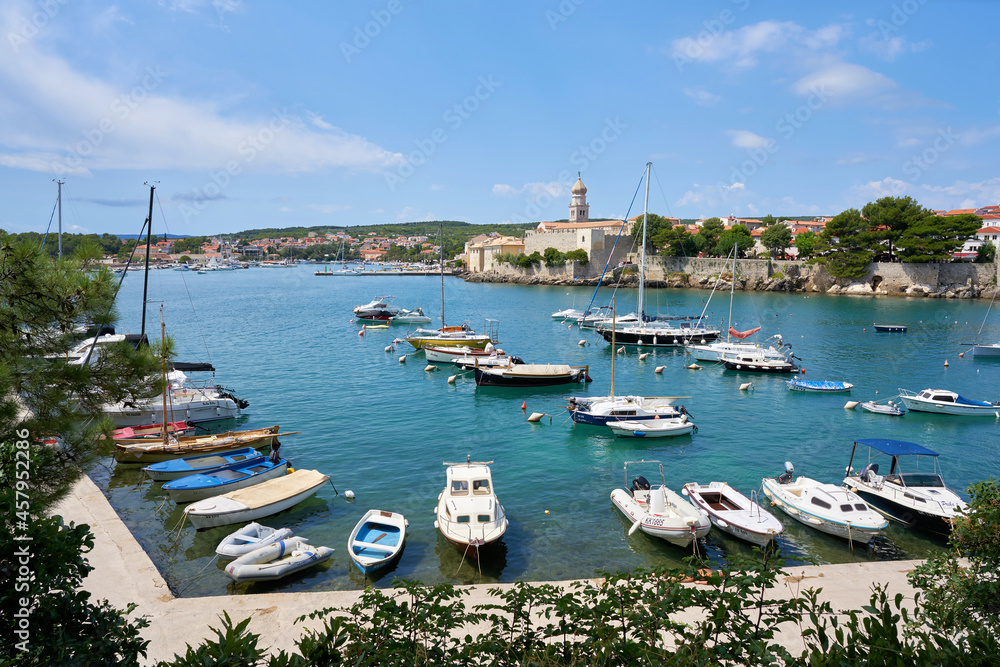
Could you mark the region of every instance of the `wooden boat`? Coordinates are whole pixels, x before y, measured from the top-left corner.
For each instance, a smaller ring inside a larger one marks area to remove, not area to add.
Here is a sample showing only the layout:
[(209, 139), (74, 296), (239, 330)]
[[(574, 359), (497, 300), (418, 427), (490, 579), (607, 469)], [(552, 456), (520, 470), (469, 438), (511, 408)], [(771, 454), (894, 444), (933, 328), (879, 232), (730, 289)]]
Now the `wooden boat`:
[(266, 459), (261, 461), (235, 463), (212, 472), (194, 474), (164, 483), (162, 487), (176, 503), (192, 502), (255, 485), (285, 475), (288, 467), (288, 461), (277, 457), (275, 461)]
[(751, 498), (747, 497), (724, 482), (712, 482), (706, 485), (691, 483), (685, 484), (682, 491), (694, 505), (707, 513), (713, 526), (738, 538), (762, 547), (785, 531), (783, 524)]
[(874, 328), (876, 332), (907, 332), (907, 326), (905, 325), (873, 324), (873, 328)]
[[(164, 424), (149, 424), (140, 426), (117, 428), (112, 433), (112, 438), (116, 440), (157, 437), (162, 435), (164, 428)], [(193, 428), (184, 421), (175, 421), (166, 424), (166, 431), (169, 433), (181, 433), (193, 430)]]
[(588, 371), (590, 366), (571, 366), (563, 364), (511, 364), (505, 367), (482, 368), (477, 365), (474, 369), (476, 385), (481, 386), (528, 387), (554, 386), (576, 382), (590, 381)]
[[(234, 559), (260, 548), (291, 537), (294, 531), (287, 528), (276, 529), (264, 526), (256, 522), (252, 522), (232, 533), (223, 539), (215, 550), (219, 558)], [(299, 538), (303, 541), (308, 541), (304, 538)]]
[(236, 463), (251, 463), (265, 460), (265, 456), (252, 446), (242, 449), (214, 454), (206, 454), (178, 459), (172, 459), (148, 465), (142, 469), (146, 476), (155, 481), (167, 481), (199, 473), (208, 473)]
[(918, 393), (900, 388), (900, 398), (909, 410), (959, 416), (975, 416), (1000, 417), (1000, 403), (995, 403), (967, 399), (953, 391), (937, 389), (925, 389)]
[(219, 453), (247, 447), (258, 449), (280, 446), (277, 437), (295, 434), (300, 432), (278, 433), (278, 425), (269, 428), (235, 431), (212, 435), (188, 436), (165, 440), (135, 439), (123, 440), (116, 443), (114, 457), (119, 463), (150, 463), (199, 454)]
[(845, 487), (821, 482), (802, 476), (793, 480), (791, 464), (786, 463), (786, 473), (776, 478), (764, 478), (762, 482), (765, 495), (787, 514), (798, 521), (817, 530), (853, 541), (865, 543), (885, 529), (888, 523), (879, 513), (871, 509), (861, 497)]
[(225, 573), (237, 582), (246, 581), (261, 581), (276, 580), (328, 560), (332, 555), (333, 549), (323, 546), (315, 547), (309, 544), (301, 537), (292, 537), (257, 549), (237, 558), (225, 568)]
[(689, 421), (686, 415), (675, 419), (650, 419), (639, 421), (607, 421), (606, 424), (617, 437), (655, 438), (688, 435), (695, 429), (695, 425)]
[(321, 486), (329, 481), (329, 477), (315, 470), (296, 470), (281, 477), (267, 481), (257, 485), (198, 501), (186, 507), (184, 513), (198, 530), (243, 522), (247, 522), (269, 516), (290, 508), (316, 493)]
[(877, 401), (869, 401), (860, 403), (859, 406), (862, 410), (877, 414), (884, 414), (894, 416), (902, 416), (907, 412), (906, 408), (897, 404), (890, 399), (885, 403), (881, 403)]
[(482, 552), (497, 544), (504, 534), (508, 525), (504, 509), (494, 493), (490, 467), (493, 462), (473, 462), (469, 461), (462, 463), (446, 463), (446, 486), (439, 495), (434, 526), (448, 542), (452, 544), (470, 558), (479, 559)]
[[(687, 547), (695, 540), (708, 534), (711, 524), (708, 514), (691, 504), (666, 486), (661, 461), (627, 461), (625, 465), (625, 488), (612, 490), (610, 498), (614, 506), (633, 522), (628, 535), (639, 530), (649, 535), (663, 539), (677, 546)], [(638, 475), (628, 484), (628, 464), (659, 464), (662, 484), (653, 488), (644, 476)]]
[(400, 555), (405, 538), (407, 523), (402, 514), (373, 509), (367, 512), (356, 525), (348, 540), (348, 553), (354, 563), (363, 574), (368, 575), (387, 566)]
[(833, 381), (825, 381), (807, 380), (796, 377), (786, 382), (789, 389), (798, 391), (809, 392), (834, 393), (849, 393), (853, 387), (853, 384), (847, 382)]

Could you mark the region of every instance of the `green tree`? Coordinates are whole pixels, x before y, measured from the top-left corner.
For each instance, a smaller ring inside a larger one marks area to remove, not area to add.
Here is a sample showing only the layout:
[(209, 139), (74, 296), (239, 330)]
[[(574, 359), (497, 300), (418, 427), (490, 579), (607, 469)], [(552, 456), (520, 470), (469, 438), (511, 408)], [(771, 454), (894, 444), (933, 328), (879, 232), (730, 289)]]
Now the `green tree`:
[(712, 253), (718, 256), (727, 256), (735, 245), (737, 245), (737, 257), (745, 257), (750, 250), (754, 245), (754, 241), (748, 228), (742, 224), (737, 224), (726, 230), (721, 233)]
[(702, 238), (701, 245), (702, 250), (708, 253), (714, 253), (714, 250), (725, 227), (724, 223), (717, 216), (704, 221), (701, 226), (697, 235)]
[(994, 261), (996, 253), (996, 246), (990, 241), (986, 241), (978, 248), (976, 260), (977, 263), (985, 263)]
[(865, 205), (860, 214), (866, 219), (875, 238), (888, 242), (888, 254), (893, 255), (895, 243), (912, 227), (928, 218), (933, 217), (933, 213), (920, 205), (910, 197), (897, 197), (887, 196)]
[(565, 255), (553, 247), (549, 247), (544, 250), (543, 256), (546, 267), (552, 267), (563, 266), (565, 263)]
[(859, 278), (864, 276), (875, 255), (874, 249), (879, 247), (878, 238), (870, 230), (869, 224), (857, 209), (849, 209), (837, 215), (827, 223), (822, 234), (823, 246), (831, 252), (826, 259), (827, 268), (833, 276), (844, 278)]
[(661, 230), (654, 239), (654, 247), (661, 249), (660, 254), (665, 257), (676, 256), (693, 256), (697, 254), (699, 250), (695, 242), (695, 235), (690, 234), (684, 225), (677, 225), (673, 227)]
[(765, 228), (761, 235), (761, 244), (771, 252), (772, 256), (779, 258), (784, 255), (786, 250), (792, 243), (792, 237), (791, 230), (785, 225), (774, 224)]
[(180, 238), (174, 240), (173, 249), (173, 253), (184, 253), (201, 254), (201, 248), (202, 244), (208, 241), (208, 237), (200, 236), (194, 236), (196, 237)]
[(801, 233), (795, 237), (794, 244), (798, 251), (798, 256), (801, 258), (809, 257), (815, 253), (820, 240), (819, 236), (813, 232), (808, 231)]
[(769, 227), (778, 221), (773, 215), (769, 214), (760, 219), (762, 224), (765, 228)]
[(566, 261), (578, 262), (582, 264), (586, 264), (590, 261), (585, 250), (581, 249), (575, 249), (565, 253), (565, 257)]
[(902, 261), (912, 263), (951, 260), (954, 252), (962, 247), (964, 240), (972, 236), (981, 227), (982, 219), (972, 214), (953, 216), (927, 216), (911, 224), (897, 240), (898, 253)]

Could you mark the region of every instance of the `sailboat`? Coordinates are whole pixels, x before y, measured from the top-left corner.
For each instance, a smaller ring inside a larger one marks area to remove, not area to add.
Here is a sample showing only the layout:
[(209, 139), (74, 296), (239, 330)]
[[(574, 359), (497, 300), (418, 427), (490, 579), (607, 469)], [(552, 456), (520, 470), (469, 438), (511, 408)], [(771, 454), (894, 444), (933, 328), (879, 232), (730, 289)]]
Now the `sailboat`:
[[(1000, 357), (1000, 342), (996, 343), (980, 343), (976, 342), (971, 345), (973, 357)], [(997, 289), (994, 294), (977, 336), (980, 336), (991, 311), (993, 303), (997, 295)]]
[[(781, 361), (788, 361), (787, 354), (782, 351), (783, 344), (780, 334), (773, 337), (768, 341), (774, 341), (779, 345), (776, 349), (773, 344), (765, 348), (755, 343), (746, 342), (742, 340), (760, 331), (761, 326), (743, 332), (737, 331), (732, 325), (732, 311), (736, 278), (736, 261), (738, 253), (738, 245), (734, 245), (733, 252), (733, 261), (727, 337), (725, 341), (717, 340), (704, 344), (688, 344), (684, 347), (696, 361), (714, 362), (721, 361), (724, 356), (729, 355), (759, 353), (765, 358)], [(703, 313), (709, 307), (707, 302)], [(736, 337), (737, 341), (731, 339)]]
[(404, 338), (416, 349), (421, 349), (427, 346), (437, 348), (465, 347), (480, 350), (484, 349), (489, 342), (495, 344), (499, 342), (497, 335), (499, 323), (495, 320), (486, 319), (487, 329), (486, 334), (478, 334), (465, 324), (458, 326), (447, 326), (445, 320), (443, 224), (440, 224), (440, 255), (441, 305), (441, 328), (435, 330), (419, 328)]
[(644, 313), (644, 305), (646, 244), (646, 235), (648, 212), (649, 179), (651, 163), (647, 163), (643, 220), (643, 230), (641, 247), (637, 314), (639, 319), (637, 324), (616, 328), (599, 327), (598, 331), (606, 341), (611, 342), (613, 337), (621, 344), (631, 346), (674, 347), (692, 343), (703, 344), (716, 340), (721, 332), (705, 328), (702, 317), (693, 322), (688, 318), (651, 318)]

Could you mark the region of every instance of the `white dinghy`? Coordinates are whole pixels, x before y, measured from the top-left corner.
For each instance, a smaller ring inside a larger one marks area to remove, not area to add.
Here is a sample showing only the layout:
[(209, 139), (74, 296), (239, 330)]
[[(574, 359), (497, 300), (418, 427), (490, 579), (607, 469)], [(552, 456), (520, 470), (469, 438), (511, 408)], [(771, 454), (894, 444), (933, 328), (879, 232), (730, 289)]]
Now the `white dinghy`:
[(688, 435), (695, 429), (695, 425), (685, 415), (679, 419), (658, 419), (639, 421), (608, 421), (606, 426), (618, 437), (655, 438)]
[[(641, 529), (646, 534), (663, 539), (677, 546), (686, 547), (695, 540), (708, 534), (711, 524), (708, 514), (691, 504), (666, 486), (661, 461), (630, 461), (625, 463), (625, 489), (614, 489), (610, 496), (613, 503), (633, 524), (629, 531), (630, 536), (635, 530)], [(630, 487), (628, 481), (628, 467), (629, 463), (659, 464), (662, 484), (652, 489), (647, 479), (640, 475), (635, 477)]]
[(314, 547), (299, 537), (293, 537), (257, 549), (239, 557), (225, 568), (225, 573), (237, 582), (246, 581), (261, 581), (276, 580), (320, 563), (330, 558), (335, 550), (324, 546)]
[(216, 550), (217, 555), (221, 558), (234, 559), (260, 548), (285, 539), (292, 537), (293, 531), (287, 528), (276, 529), (264, 526), (256, 522), (251, 522), (242, 528), (230, 534), (221, 541)]
[(315, 470), (297, 470), (278, 478), (270, 480), (257, 485), (198, 501), (186, 507), (184, 513), (198, 530), (259, 519), (288, 509), (316, 493), (321, 486), (329, 481), (329, 477)]
[(708, 514), (713, 526), (738, 538), (762, 547), (784, 532), (784, 526), (780, 521), (751, 498), (747, 497), (724, 482), (712, 482), (706, 485), (687, 482), (681, 492), (688, 497), (694, 505)]

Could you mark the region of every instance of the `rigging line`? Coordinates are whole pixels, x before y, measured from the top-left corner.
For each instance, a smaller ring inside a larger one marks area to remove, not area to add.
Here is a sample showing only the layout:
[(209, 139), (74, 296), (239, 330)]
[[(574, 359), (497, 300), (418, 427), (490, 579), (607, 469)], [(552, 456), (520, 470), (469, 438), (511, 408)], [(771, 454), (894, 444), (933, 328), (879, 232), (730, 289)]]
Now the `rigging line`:
[(52, 221), (54, 218), (58, 204), (58, 197), (55, 204), (54, 202), (52, 213), (50, 215), (50, 219), (43, 238), (41, 249), (44, 250), (45, 243), (50, 229)]
[(991, 309), (995, 299), (997, 295), (997, 291), (1000, 290), (1000, 285), (997, 286), (999, 287), (995, 289), (994, 294), (989, 305), (986, 315), (977, 334), (977, 338), (980, 336), (987, 320)]
[[(656, 183), (659, 190), (668, 214), (668, 217), (672, 217), (672, 212), (669, 204), (666, 198), (665, 194), (659, 181), (658, 176), (656, 176)], [(681, 243), (680, 248), (685, 257), (688, 257), (683, 244)], [(651, 166), (651, 168), (655, 175), (655, 166)], [(686, 224), (684, 225), (686, 232), (687, 228)], [(673, 228), (673, 225), (670, 227)]]
[[(628, 215), (631, 211), (643, 181), (641, 177), (627, 212), (625, 218), (613, 245), (607, 261), (596, 286), (594, 293), (588, 306), (585, 311), (585, 315), (589, 313), (595, 299), (602, 283), (608, 267), (612, 259), (619, 240), (624, 230), (628, 220)], [(645, 178), (645, 168), (643, 171), (643, 178)]]
[(127, 274), (129, 266), (130, 266), (136, 250), (138, 247), (138, 241), (142, 236), (146, 228), (146, 225), (150, 222), (145, 219), (141, 228), (136, 243), (133, 247), (125, 266), (123, 269), (118, 285), (115, 290), (115, 298), (117, 295)]
[[(182, 272), (181, 278), (185, 288), (199, 334), (205, 347), (208, 362), (214, 367), (214, 363), (212, 359), (210, 350), (202, 328), (201, 323), (194, 305), (193, 301), (187, 281)], [(161, 201), (154, 191), (154, 195), (161, 214), (161, 218), (164, 226), (165, 234), (169, 234), (169, 229)], [(213, 369), (212, 373), (215, 377), (215, 372)]]

